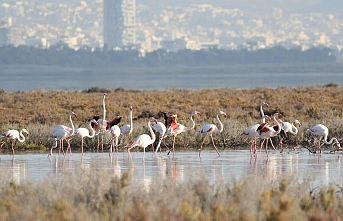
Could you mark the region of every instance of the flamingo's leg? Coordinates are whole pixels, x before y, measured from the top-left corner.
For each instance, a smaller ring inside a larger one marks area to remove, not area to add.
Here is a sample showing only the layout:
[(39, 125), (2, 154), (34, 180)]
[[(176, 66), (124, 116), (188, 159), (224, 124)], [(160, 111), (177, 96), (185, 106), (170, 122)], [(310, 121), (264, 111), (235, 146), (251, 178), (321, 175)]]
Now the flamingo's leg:
[(212, 141), (212, 143), (219, 156), (220, 156), (220, 154), (216, 146), (215, 145), (212, 134), (211, 133), (210, 137)]

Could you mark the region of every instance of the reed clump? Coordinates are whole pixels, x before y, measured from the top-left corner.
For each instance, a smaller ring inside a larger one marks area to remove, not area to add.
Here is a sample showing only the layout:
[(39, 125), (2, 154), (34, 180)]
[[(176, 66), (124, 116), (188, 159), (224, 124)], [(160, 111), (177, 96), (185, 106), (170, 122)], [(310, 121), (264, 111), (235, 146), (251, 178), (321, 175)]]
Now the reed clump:
[(313, 183), (309, 179), (299, 183), (296, 177), (283, 177), (276, 180), (263, 177), (243, 177), (238, 180), (234, 179), (225, 183), (220, 181), (214, 183), (207, 179), (205, 175), (200, 172), (194, 171), (187, 180), (175, 180), (168, 176), (164, 178), (158, 177), (152, 177), (149, 183), (143, 179), (137, 180), (132, 178), (130, 173), (125, 173), (120, 176), (115, 176), (103, 171), (81, 169), (70, 174), (66, 173), (57, 178), (48, 178), (32, 183), (28, 181), (19, 184), (10, 179), (6, 172), (0, 171), (1, 180), (0, 187), (0, 206), (1, 220), (93, 220), (204, 220), (295, 220), (340, 220), (343, 214), (341, 209), (343, 202), (341, 185), (320, 186), (313, 188)]
[[(87, 127), (87, 121), (90, 115), (102, 115), (102, 95), (106, 92), (106, 101), (107, 117), (108, 121), (117, 115), (123, 116), (119, 126), (129, 123), (129, 107), (133, 105), (133, 120), (134, 128), (130, 140), (142, 133), (147, 133), (146, 122), (149, 117), (154, 117), (163, 122), (162, 112), (172, 112), (178, 114), (178, 121), (186, 126), (190, 125), (190, 111), (199, 110), (203, 115), (195, 117), (196, 126), (194, 130), (177, 136), (177, 148), (198, 148), (202, 140), (202, 136), (195, 136), (194, 132), (204, 123), (217, 123), (215, 118), (218, 111), (223, 109), (227, 114), (227, 118), (221, 118), (224, 125), (224, 131), (219, 135), (214, 136), (215, 141), (220, 149), (229, 148), (248, 148), (239, 134), (252, 124), (260, 122), (259, 104), (263, 101), (268, 103), (269, 107), (264, 108), (265, 114), (270, 115), (276, 112), (282, 113), (282, 120), (290, 122), (297, 118), (302, 124), (297, 136), (290, 135), (287, 142), (291, 145), (308, 145), (304, 140), (310, 135), (304, 131), (320, 122), (329, 128), (329, 137), (338, 137), (343, 134), (342, 107), (343, 99), (342, 95), (343, 87), (332, 83), (324, 86), (300, 87), (290, 87), (242, 89), (221, 88), (215, 89), (201, 89), (197, 90), (179, 89), (151, 90), (128, 90), (120, 88), (109, 89), (96, 87), (81, 91), (71, 91), (41, 90), (24, 92), (20, 91), (1, 91), (0, 106), (0, 130), (27, 128), (31, 132), (28, 139), (24, 144), (18, 143), (16, 148), (26, 150), (48, 148), (53, 144), (50, 137), (53, 126), (60, 124), (69, 125), (68, 113), (72, 110), (78, 114), (78, 118), (73, 119), (75, 127)], [(86, 139), (85, 150), (91, 150), (96, 139)], [(72, 143), (73, 149), (78, 150), (80, 146), (80, 139), (73, 139)], [(204, 147), (211, 147), (209, 139)], [(166, 139), (167, 144), (171, 144), (171, 139)], [(109, 138), (106, 143), (109, 145)]]

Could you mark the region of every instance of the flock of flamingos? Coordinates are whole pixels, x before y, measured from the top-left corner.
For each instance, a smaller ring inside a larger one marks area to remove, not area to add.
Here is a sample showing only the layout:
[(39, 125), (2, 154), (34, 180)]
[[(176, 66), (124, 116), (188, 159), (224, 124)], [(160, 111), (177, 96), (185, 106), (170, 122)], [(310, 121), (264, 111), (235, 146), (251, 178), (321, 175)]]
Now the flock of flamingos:
[[(104, 142), (104, 135), (109, 132), (111, 136), (111, 145), (109, 151), (110, 156), (113, 151), (118, 151), (118, 140), (120, 135), (126, 136), (131, 134), (133, 128), (132, 117), (132, 105), (130, 108), (130, 124), (123, 125), (120, 129), (118, 125), (122, 117), (117, 116), (110, 121), (106, 121), (105, 93), (102, 102), (103, 108), (103, 118), (95, 117), (90, 117), (89, 121), (89, 125), (90, 130), (86, 128), (74, 128), (72, 116), (77, 116), (75, 112), (70, 112), (69, 117), (71, 127), (60, 125), (54, 127), (51, 136), (54, 140), (54, 144), (50, 149), (48, 157), (50, 157), (54, 148), (57, 148), (59, 141), (59, 151), (62, 151), (64, 154), (71, 153), (70, 141), (77, 136), (81, 138), (81, 147), (83, 155), (83, 146), (85, 137), (93, 138), (94, 136), (98, 136), (98, 148), (101, 146), (103, 152)], [(202, 114), (197, 111), (193, 111), (190, 117), (192, 125), (187, 127), (177, 122), (177, 114), (164, 113), (165, 123), (159, 122), (152, 116), (147, 123), (150, 134), (142, 134), (136, 137), (132, 143), (127, 148), (128, 154), (132, 160), (130, 150), (135, 147), (142, 147), (144, 151), (143, 160), (145, 155), (145, 148), (152, 144), (153, 152), (157, 152), (162, 144), (167, 148), (168, 156), (171, 151), (175, 155), (175, 139), (178, 134), (194, 129), (195, 125), (193, 116)], [(301, 123), (296, 119), (292, 123), (282, 121), (280, 118), (281, 114), (276, 113), (271, 116), (264, 115), (263, 107), (269, 105), (263, 101), (260, 105), (261, 122), (250, 126), (244, 131), (241, 134), (249, 145), (252, 157), (257, 157), (257, 141), (261, 141), (260, 150), (265, 146), (265, 150), (268, 157), (268, 143), (270, 142), (272, 148), (277, 151), (271, 139), (272, 137), (279, 136), (279, 144), (282, 152), (283, 139), (285, 138), (287, 133), (295, 134), (299, 133), (297, 127), (301, 127)], [(321, 124), (318, 124), (307, 130), (313, 135), (318, 137), (317, 143), (311, 143), (317, 150), (321, 154), (322, 139), (325, 144), (329, 145), (333, 143), (337, 146), (337, 150), (342, 150), (339, 142), (343, 137), (338, 138), (332, 138), (328, 142), (328, 137), (329, 131), (327, 127)], [(205, 135), (199, 150), (199, 158), (206, 137), (209, 136), (213, 146), (219, 156), (221, 156), (213, 140), (213, 134), (220, 133), (223, 131), (223, 125), (220, 119), (220, 115), (226, 117), (226, 113), (220, 110), (216, 117), (219, 127), (214, 124), (205, 124), (195, 133)], [(25, 140), (23, 133), (29, 135), (29, 133), (25, 128), (20, 131), (14, 130), (8, 130), (2, 133), (0, 138), (6, 138), (0, 145), (0, 151), (8, 139), (12, 141), (12, 153), (14, 157), (14, 151), (15, 141), (24, 142)], [(163, 139), (168, 136), (173, 136), (172, 148), (168, 148)], [(159, 134), (158, 143), (155, 151), (153, 145), (156, 140), (155, 132)], [(275, 124), (270, 126), (265, 119), (272, 120)], [(65, 140), (68, 145), (65, 153), (63, 147)]]

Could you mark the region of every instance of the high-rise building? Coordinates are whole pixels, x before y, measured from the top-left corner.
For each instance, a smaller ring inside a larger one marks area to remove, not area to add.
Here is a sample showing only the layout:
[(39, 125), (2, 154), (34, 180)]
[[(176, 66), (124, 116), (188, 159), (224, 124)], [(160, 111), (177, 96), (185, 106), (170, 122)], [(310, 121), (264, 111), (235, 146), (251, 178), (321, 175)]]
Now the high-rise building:
[(108, 49), (132, 47), (136, 44), (136, 35), (135, 30), (136, 26), (135, 11), (135, 0), (104, 0), (103, 9), (104, 13), (103, 17), (104, 37), (104, 43)]

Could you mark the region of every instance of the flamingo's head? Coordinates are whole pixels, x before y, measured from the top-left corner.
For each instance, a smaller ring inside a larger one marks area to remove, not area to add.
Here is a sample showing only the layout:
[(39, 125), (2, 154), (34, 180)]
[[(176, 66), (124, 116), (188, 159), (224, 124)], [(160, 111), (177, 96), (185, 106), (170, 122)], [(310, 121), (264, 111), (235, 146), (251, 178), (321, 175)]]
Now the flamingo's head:
[(70, 114), (71, 115), (75, 116), (76, 118), (77, 116), (77, 114), (75, 112), (71, 111)]
[(272, 115), (276, 117), (281, 117), (283, 115), (277, 112)]
[(133, 108), (131, 107), (133, 106), (130, 106), (130, 110), (131, 112)]
[(148, 120), (152, 123), (153, 122), (157, 123), (157, 120), (153, 117), (152, 117)]
[(197, 115), (201, 116), (201, 113), (198, 111), (194, 111), (193, 110), (192, 115)]
[(301, 123), (297, 120), (295, 120), (294, 123), (295, 124), (299, 127), (301, 127)]
[(340, 149), (341, 149), (339, 141), (337, 141), (336, 144), (337, 148)]
[(227, 117), (226, 113), (225, 112), (220, 110), (219, 113), (219, 114), (224, 116)]
[(261, 102), (261, 106), (264, 106), (269, 107), (268, 103), (264, 102)]
[(22, 129), (22, 132), (27, 133), (25, 134), (29, 135), (29, 131), (28, 133), (27, 129)]

